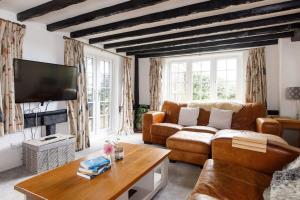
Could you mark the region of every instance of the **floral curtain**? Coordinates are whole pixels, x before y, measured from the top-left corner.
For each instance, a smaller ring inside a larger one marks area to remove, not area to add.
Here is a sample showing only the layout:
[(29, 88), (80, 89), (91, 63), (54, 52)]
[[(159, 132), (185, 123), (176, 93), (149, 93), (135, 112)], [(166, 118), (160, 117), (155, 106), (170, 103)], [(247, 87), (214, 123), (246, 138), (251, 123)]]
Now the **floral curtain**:
[(90, 147), (89, 135), (88, 114), (87, 94), (86, 81), (86, 74), (84, 60), (84, 44), (78, 41), (70, 39), (66, 39), (65, 42), (64, 57), (65, 61), (65, 65), (74, 66), (78, 68), (77, 87), (78, 91), (77, 92), (77, 100), (68, 101), (68, 117), (70, 133), (76, 136), (76, 150), (78, 151)]
[(123, 84), (122, 91), (122, 117), (121, 128), (119, 132), (119, 133), (124, 134), (130, 134), (134, 133), (133, 126), (133, 97), (131, 81), (131, 59), (129, 58), (124, 58), (124, 64), (123, 81), (122, 86)]
[(265, 49), (264, 47), (262, 48), (258, 48), (252, 49), (249, 51), (249, 55), (247, 64), (246, 77), (246, 102), (260, 103), (265, 105), (266, 107), (267, 103), (267, 93), (266, 76), (266, 72), (265, 53)]
[(3, 20), (0, 19), (0, 69), (1, 67), (0, 76), (1, 85), (0, 90), (0, 136), (9, 133), (14, 133), (23, 130), (24, 124), (24, 120), (22, 110), (20, 104), (15, 104), (14, 87), (14, 77), (13, 62), (14, 58), (22, 58), (22, 52), (23, 40), (25, 32), (25, 28), (18, 24)]
[(150, 70), (149, 75), (150, 81), (150, 110), (154, 111), (158, 111), (160, 109), (162, 90), (162, 74), (163, 70), (162, 59), (160, 58), (150, 58)]

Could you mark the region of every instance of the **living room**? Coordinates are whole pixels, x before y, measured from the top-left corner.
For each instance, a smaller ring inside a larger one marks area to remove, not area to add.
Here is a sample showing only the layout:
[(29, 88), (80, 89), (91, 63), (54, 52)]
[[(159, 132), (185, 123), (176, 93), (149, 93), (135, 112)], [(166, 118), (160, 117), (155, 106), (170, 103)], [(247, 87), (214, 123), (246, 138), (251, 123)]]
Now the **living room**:
[[(0, 5), (0, 64), (1, 68), (0, 135), (0, 199), (192, 199), (300, 199), (299, 155), (300, 151), (300, 78), (300, 2), (296, 0), (236, 0), (232, 1), (208, 0), (102, 0), (38, 0), (1, 0)], [(86, 161), (94, 161), (93, 158), (101, 158), (106, 166), (97, 172), (83, 169)]]

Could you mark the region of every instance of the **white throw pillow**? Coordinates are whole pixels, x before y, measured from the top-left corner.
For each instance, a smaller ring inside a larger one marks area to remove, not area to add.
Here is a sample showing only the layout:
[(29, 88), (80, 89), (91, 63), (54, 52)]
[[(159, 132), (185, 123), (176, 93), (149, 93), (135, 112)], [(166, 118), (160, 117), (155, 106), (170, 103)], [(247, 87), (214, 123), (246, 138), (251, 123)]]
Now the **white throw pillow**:
[(212, 108), (211, 111), (210, 115), (209, 122), (208, 126), (213, 127), (219, 129), (229, 129), (231, 128), (231, 124), (232, 120), (233, 111), (229, 110), (223, 110), (215, 108)]
[(199, 114), (199, 108), (192, 108), (184, 107), (180, 109), (178, 124), (184, 126), (195, 126), (197, 125), (197, 121)]

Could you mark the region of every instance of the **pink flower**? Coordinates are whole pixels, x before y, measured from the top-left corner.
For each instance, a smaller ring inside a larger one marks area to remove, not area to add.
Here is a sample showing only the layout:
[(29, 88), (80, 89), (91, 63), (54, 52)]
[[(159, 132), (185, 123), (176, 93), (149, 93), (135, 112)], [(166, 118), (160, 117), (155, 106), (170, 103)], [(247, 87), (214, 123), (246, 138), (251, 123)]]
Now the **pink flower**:
[(107, 155), (111, 155), (113, 153), (114, 147), (112, 144), (105, 144), (104, 147), (104, 153)]

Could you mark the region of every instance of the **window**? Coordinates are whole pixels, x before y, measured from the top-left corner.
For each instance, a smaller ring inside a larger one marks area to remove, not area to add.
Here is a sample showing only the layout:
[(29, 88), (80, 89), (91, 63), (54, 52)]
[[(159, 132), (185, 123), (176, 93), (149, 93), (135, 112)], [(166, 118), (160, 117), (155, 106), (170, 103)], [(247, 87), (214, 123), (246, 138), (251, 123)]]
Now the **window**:
[(177, 58), (172, 60), (172, 59), (167, 60), (168, 68), (168, 78), (169, 82), (168, 86), (168, 99), (176, 101), (181, 101), (200, 100), (207, 101), (211, 100), (216, 101), (238, 101), (243, 102), (244, 81), (243, 70), (243, 53), (233, 53), (235, 54), (212, 55), (204, 57), (192, 57), (184, 59)]
[(185, 99), (187, 95), (186, 90), (186, 76), (187, 68), (186, 63), (172, 63), (171, 66), (171, 85), (170, 83), (171, 91), (171, 99), (178, 101), (181, 101)]
[(87, 56), (86, 59), (87, 88), (88, 103), (89, 109), (89, 128), (92, 133), (97, 133), (103, 130), (107, 130), (111, 129), (111, 110), (112, 104), (111, 106), (112, 100), (112, 61), (103, 59), (103, 58), (91, 56)]

